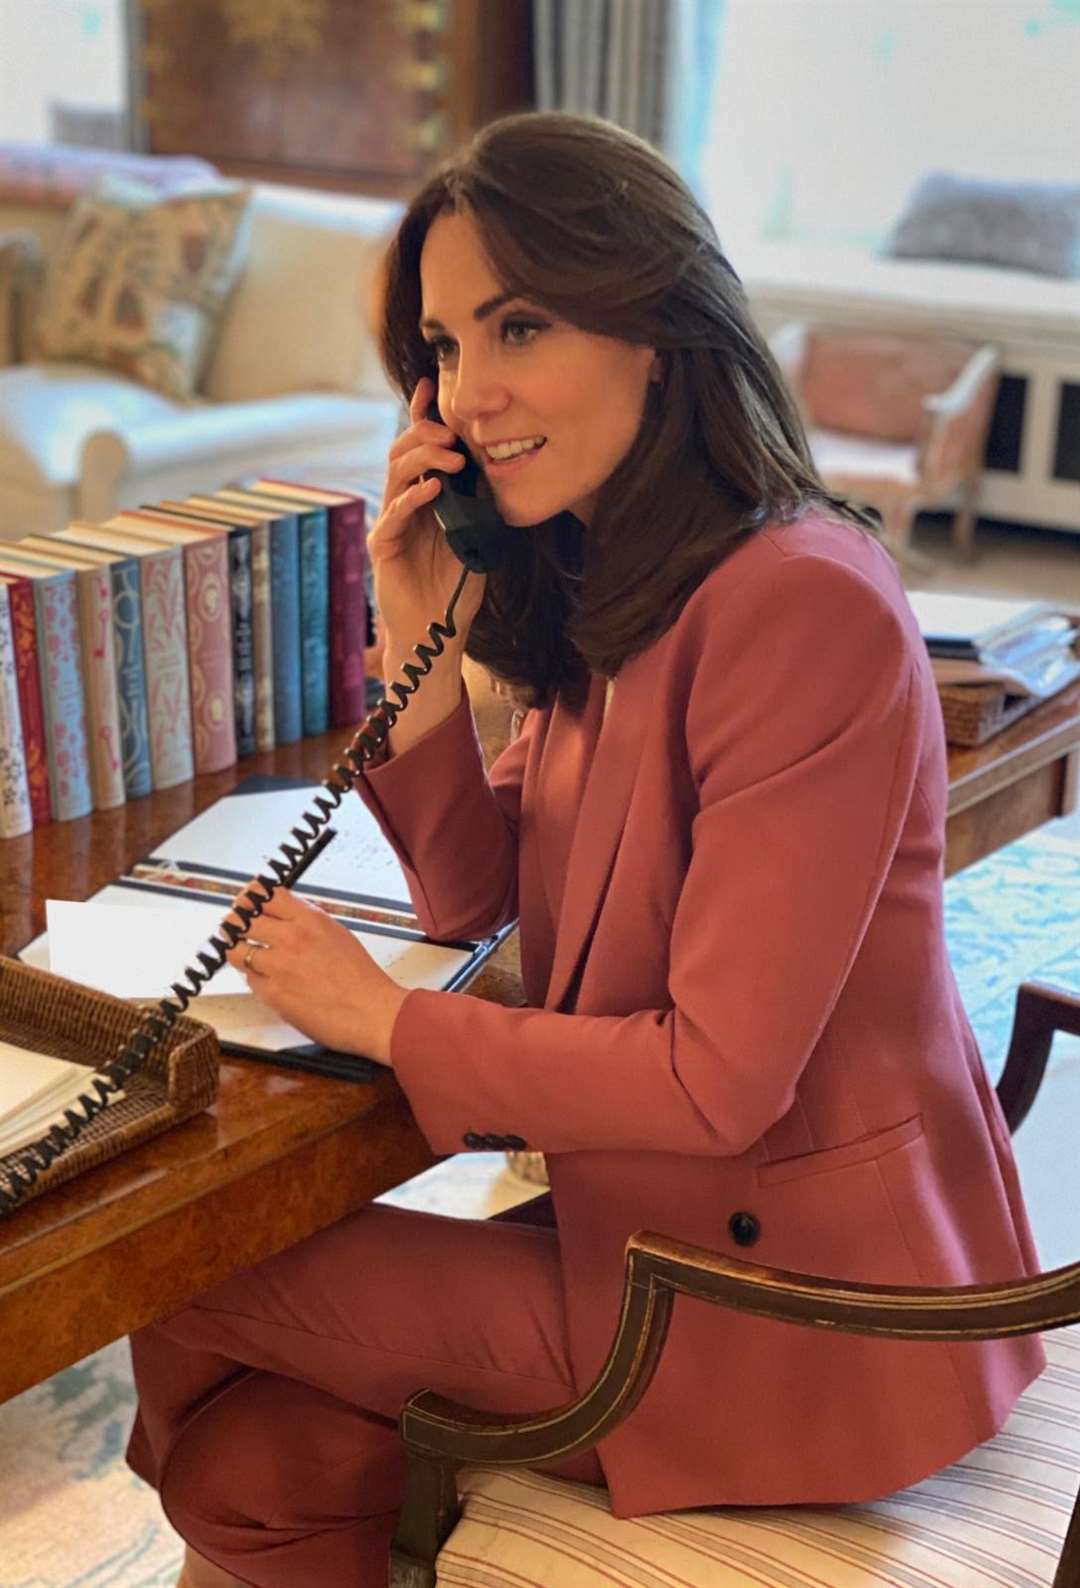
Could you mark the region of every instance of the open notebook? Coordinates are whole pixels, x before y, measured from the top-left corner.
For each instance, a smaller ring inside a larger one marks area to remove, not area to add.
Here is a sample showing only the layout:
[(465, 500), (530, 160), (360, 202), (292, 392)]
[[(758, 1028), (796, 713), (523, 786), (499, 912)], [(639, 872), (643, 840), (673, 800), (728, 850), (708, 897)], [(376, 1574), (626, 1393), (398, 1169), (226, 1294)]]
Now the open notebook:
[[(84, 1065), (0, 1041), (0, 1159), (41, 1137), (87, 1087), (90, 1073)], [(109, 1097), (110, 1104), (125, 1094), (118, 1092)]]
[[(48, 930), (21, 952), (22, 960), (122, 997), (153, 999), (167, 994), (219, 926), (238, 890), (260, 872), (321, 789), (306, 781), (254, 775), (161, 843), (126, 875), (100, 890), (86, 904), (48, 901)], [(319, 902), (357, 936), (380, 965), (404, 987), (453, 990), (464, 986), (505, 935), (453, 942), (435, 942), (420, 932), (400, 864), (361, 799), (349, 794), (330, 820), (331, 839), (299, 880), (294, 893)], [(212, 1026), (226, 1050), (349, 1079), (369, 1079), (374, 1068), (353, 1055), (338, 1054), (312, 1043), (252, 994), (240, 973), (225, 965), (191, 1003), (190, 1014)]]

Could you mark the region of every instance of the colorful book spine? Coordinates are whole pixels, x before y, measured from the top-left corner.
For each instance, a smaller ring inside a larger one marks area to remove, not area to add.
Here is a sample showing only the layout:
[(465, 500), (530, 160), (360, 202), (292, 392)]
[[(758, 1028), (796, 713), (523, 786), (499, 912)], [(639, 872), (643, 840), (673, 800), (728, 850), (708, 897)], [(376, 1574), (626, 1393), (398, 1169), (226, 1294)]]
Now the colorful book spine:
[(142, 604), (138, 561), (133, 556), (111, 564), (115, 656), (116, 660), (121, 754), (127, 798), (136, 798), (150, 793), (153, 786), (149, 731), (147, 683), (143, 639)]
[(365, 503), (361, 497), (352, 502), (331, 508), (329, 515), (329, 609), (330, 655), (329, 681), (331, 722), (334, 727), (353, 726), (362, 720), (366, 712), (364, 652), (368, 631), (368, 609), (365, 575)]
[(154, 789), (165, 789), (193, 777), (194, 765), (183, 569), (179, 545), (140, 555), (144, 652), (146, 668), (150, 750)]
[(88, 815), (93, 808), (86, 708), (81, 668), (78, 602), (74, 571), (58, 570), (46, 578), (33, 578), (39, 666), (41, 676), (51, 805), (55, 819), (65, 821)]
[(9, 586), (0, 583), (0, 838), (15, 837), (30, 831), (33, 823), (20, 711), (14, 632), (11, 616)]
[(314, 507), (299, 514), (299, 541), (302, 719), (303, 733), (307, 735), (324, 733), (330, 725), (328, 676), (329, 664), (329, 560), (328, 515), (326, 508)]
[(283, 514), (270, 523), (271, 610), (273, 633), (273, 681), (275, 730), (277, 743), (289, 743), (298, 740), (302, 733), (300, 590), (298, 523), (297, 514)]
[(276, 742), (276, 712), (274, 688), (274, 650), (269, 522), (252, 524), (252, 625), (256, 723), (256, 748), (260, 751), (272, 749)]
[(105, 566), (81, 569), (76, 574), (79, 603), (82, 667), (87, 706), (87, 727), (91, 759), (90, 770), (95, 809), (111, 809), (126, 801), (120, 716), (115, 631), (110, 568)]
[(237, 756), (242, 757), (253, 754), (256, 748), (255, 683), (253, 631), (252, 550), (252, 531), (243, 525), (230, 528), (228, 537), (229, 583), (232, 624), (234, 703)]
[(8, 589), (23, 742), (29, 794), (34, 827), (45, 825), (52, 819), (45, 729), (33, 590), (29, 579), (5, 575), (0, 581)]
[(227, 538), (224, 532), (183, 546), (194, 761), (195, 773), (215, 772), (234, 764), (237, 759)]

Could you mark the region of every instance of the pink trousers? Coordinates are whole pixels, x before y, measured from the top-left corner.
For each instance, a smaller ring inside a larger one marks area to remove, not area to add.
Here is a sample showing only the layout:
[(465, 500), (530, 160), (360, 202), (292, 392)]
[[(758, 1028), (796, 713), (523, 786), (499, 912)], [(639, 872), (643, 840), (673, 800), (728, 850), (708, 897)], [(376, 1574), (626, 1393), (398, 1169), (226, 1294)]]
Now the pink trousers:
[[(131, 1337), (139, 1407), (127, 1455), (133, 1470), (158, 1489), (170, 1522), (198, 1553), (255, 1588), (386, 1588), (388, 1551), (406, 1471), (395, 1420), (406, 1398), (424, 1386), (491, 1411), (547, 1409), (573, 1397), (556, 1234), (524, 1225), (469, 1222), (374, 1205), (205, 1293), (183, 1311)], [(599, 1461), (591, 1452), (556, 1469), (584, 1481), (603, 1484)]]

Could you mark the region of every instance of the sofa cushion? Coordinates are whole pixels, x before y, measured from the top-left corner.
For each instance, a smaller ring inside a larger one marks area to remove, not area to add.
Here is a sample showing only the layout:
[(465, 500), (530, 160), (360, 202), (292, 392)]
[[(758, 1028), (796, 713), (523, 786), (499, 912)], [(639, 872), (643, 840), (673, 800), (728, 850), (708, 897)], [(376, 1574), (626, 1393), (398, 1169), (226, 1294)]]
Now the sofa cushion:
[(17, 230), (0, 234), (0, 367), (18, 362), (24, 355), (27, 337), (44, 276), (44, 256), (39, 242), (31, 231)]
[(217, 401), (245, 400), (301, 391), (335, 391), (381, 399), (389, 394), (368, 323), (368, 295), (375, 271), (402, 207), (395, 201), (324, 194), (260, 184), (252, 202), (249, 263), (230, 301), (205, 383), (206, 395)]
[(967, 178), (945, 172), (931, 172), (919, 183), (881, 251), (888, 257), (961, 260), (998, 265), (1066, 278), (1080, 278), (1080, 185), (991, 181)]
[(846, 1506), (685, 1511), (621, 1520), (612, 1517), (604, 1491), (528, 1472), (469, 1472), (462, 1476), (464, 1515), (439, 1556), (438, 1582), (452, 1588), (518, 1588), (527, 1583), (550, 1588), (610, 1588), (612, 1582), (685, 1588), (793, 1588), (797, 1584), (843, 1584), (843, 1588), (879, 1588), (886, 1583), (911, 1588), (986, 1588), (988, 1582), (1050, 1588), (1080, 1476), (1080, 1329), (1079, 1325), (1045, 1336), (1048, 1366), (1021, 1397), (1000, 1434), (936, 1475), (883, 1500)]
[(74, 206), (58, 248), (49, 265), (44, 292), (33, 335), (33, 352), (40, 358), (85, 361), (114, 369), (177, 401), (190, 398), (199, 387), (225, 300), (243, 264), (247, 235), (244, 221), (251, 190), (239, 185), (220, 185), (163, 196), (144, 185), (109, 179)]
[(88, 436), (100, 430), (117, 431), (146, 424), (175, 414), (180, 405), (123, 377), (91, 366), (71, 363), (21, 364), (0, 370), (0, 493), (13, 484), (32, 490), (50, 484), (69, 485), (78, 480), (82, 448)]

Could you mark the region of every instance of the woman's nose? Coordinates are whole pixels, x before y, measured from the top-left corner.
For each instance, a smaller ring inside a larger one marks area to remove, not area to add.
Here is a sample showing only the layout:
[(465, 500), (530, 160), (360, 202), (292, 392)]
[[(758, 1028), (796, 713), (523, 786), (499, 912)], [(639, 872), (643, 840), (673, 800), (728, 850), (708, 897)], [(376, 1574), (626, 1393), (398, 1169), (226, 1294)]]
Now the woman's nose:
[(454, 374), (449, 399), (450, 410), (463, 426), (475, 423), (489, 416), (496, 416), (507, 407), (509, 395), (505, 385), (497, 379), (494, 372), (474, 362), (467, 369), (461, 360)]

